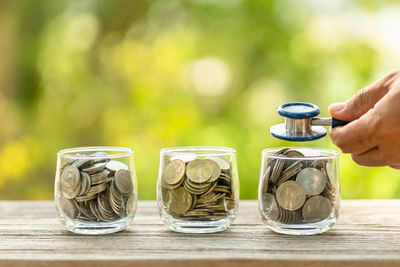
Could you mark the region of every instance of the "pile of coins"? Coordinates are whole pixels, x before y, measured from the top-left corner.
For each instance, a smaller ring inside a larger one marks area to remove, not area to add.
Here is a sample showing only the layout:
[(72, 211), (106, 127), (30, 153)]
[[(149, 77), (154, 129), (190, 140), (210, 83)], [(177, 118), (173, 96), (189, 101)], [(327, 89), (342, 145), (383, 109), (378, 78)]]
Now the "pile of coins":
[(217, 157), (206, 157), (202, 159), (198, 158), (185, 162), (180, 159), (174, 159), (169, 161), (162, 170), (161, 177), (161, 186), (163, 202), (167, 212), (176, 219), (193, 220), (216, 220), (226, 218), (235, 207), (233, 187), (232, 172), (231, 164), (224, 159)]
[(270, 220), (287, 224), (294, 224), (316, 222), (324, 220), (330, 216), (335, 205), (338, 196), (338, 192), (335, 174), (332, 167), (332, 161), (328, 159), (307, 160), (301, 152), (290, 148), (284, 148), (268, 159), (265, 165), (265, 170), (262, 176), (262, 206), (265, 217)]
[[(104, 152), (97, 152), (92, 154), (86, 159), (71, 159), (67, 161), (61, 169), (60, 176), (59, 190), (61, 193), (59, 197), (59, 202), (60, 208), (65, 215), (70, 218), (88, 221), (96, 221), (107, 222), (117, 220), (130, 215), (134, 211), (135, 205), (135, 198), (133, 190), (132, 173), (124, 163), (100, 157), (109, 155)], [(101, 159), (89, 159), (97, 157)]]

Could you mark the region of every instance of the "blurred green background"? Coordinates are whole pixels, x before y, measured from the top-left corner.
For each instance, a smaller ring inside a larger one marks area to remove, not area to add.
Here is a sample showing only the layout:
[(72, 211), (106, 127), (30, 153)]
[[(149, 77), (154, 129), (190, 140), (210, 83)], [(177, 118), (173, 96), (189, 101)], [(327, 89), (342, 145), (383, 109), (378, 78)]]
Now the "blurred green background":
[[(203, 145), (236, 147), (242, 199), (253, 199), (257, 197), (257, 187), (262, 148), (293, 145), (335, 148), (328, 137), (315, 142), (295, 144), (274, 139), (267, 133), (270, 126), (283, 120), (276, 114), (276, 107), (283, 102), (304, 101), (315, 103), (321, 107), (321, 115), (326, 115), (329, 103), (343, 101), (390, 70), (400, 65), (400, 1), (354, 1), (336, 0), (326, 1), (208, 0), (112, 1), (76, 0), (6, 1), (2, 0), (0, 7), (0, 199), (52, 199), (57, 150), (79, 146), (108, 145), (129, 147), (135, 150), (140, 199), (154, 199), (159, 149), (172, 146)], [(343, 198), (400, 198), (400, 171), (387, 168), (369, 168), (357, 166), (348, 155), (342, 154), (340, 160), (341, 168), (342, 194)]]

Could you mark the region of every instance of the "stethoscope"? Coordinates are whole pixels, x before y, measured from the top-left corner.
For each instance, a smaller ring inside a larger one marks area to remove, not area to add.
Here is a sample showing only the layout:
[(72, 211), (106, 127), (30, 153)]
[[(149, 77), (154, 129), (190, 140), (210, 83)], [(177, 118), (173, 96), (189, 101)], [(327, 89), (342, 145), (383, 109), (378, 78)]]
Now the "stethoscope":
[(284, 103), (278, 107), (277, 112), (285, 118), (285, 122), (272, 126), (270, 130), (271, 135), (277, 138), (290, 141), (312, 141), (323, 137), (327, 134), (327, 130), (322, 126), (331, 126), (332, 128), (348, 124), (348, 122), (343, 121), (332, 118), (325, 118), (317, 117), (320, 113), (320, 108), (313, 104), (300, 102)]

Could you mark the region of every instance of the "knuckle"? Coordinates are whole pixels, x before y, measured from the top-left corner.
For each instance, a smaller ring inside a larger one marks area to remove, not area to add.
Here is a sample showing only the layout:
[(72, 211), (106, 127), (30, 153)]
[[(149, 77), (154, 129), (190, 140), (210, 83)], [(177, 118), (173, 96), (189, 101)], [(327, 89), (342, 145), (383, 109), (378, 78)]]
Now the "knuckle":
[(346, 144), (345, 140), (342, 139), (344, 138), (336, 138), (335, 142), (333, 143), (344, 153), (348, 153), (350, 152)]
[(361, 161), (359, 156), (356, 154), (351, 154), (351, 157), (353, 161), (360, 165), (362, 165), (362, 161)]
[(397, 79), (398, 80), (400, 77), (400, 68), (395, 68), (397, 69), (392, 70), (383, 76), (382, 80), (382, 84), (388, 89), (390, 89)]
[(364, 107), (370, 103), (371, 101), (371, 94), (368, 93), (368, 89), (367, 88), (363, 88), (356, 93), (353, 99), (353, 104), (356, 109), (360, 109)]

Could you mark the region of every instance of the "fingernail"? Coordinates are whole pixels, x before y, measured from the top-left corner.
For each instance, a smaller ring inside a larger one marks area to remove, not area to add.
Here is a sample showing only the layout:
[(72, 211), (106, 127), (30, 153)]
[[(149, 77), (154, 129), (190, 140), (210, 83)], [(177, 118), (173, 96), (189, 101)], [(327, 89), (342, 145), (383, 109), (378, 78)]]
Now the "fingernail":
[(334, 112), (336, 113), (341, 111), (345, 106), (345, 103), (333, 103), (335, 104), (331, 104), (329, 107), (329, 111)]

